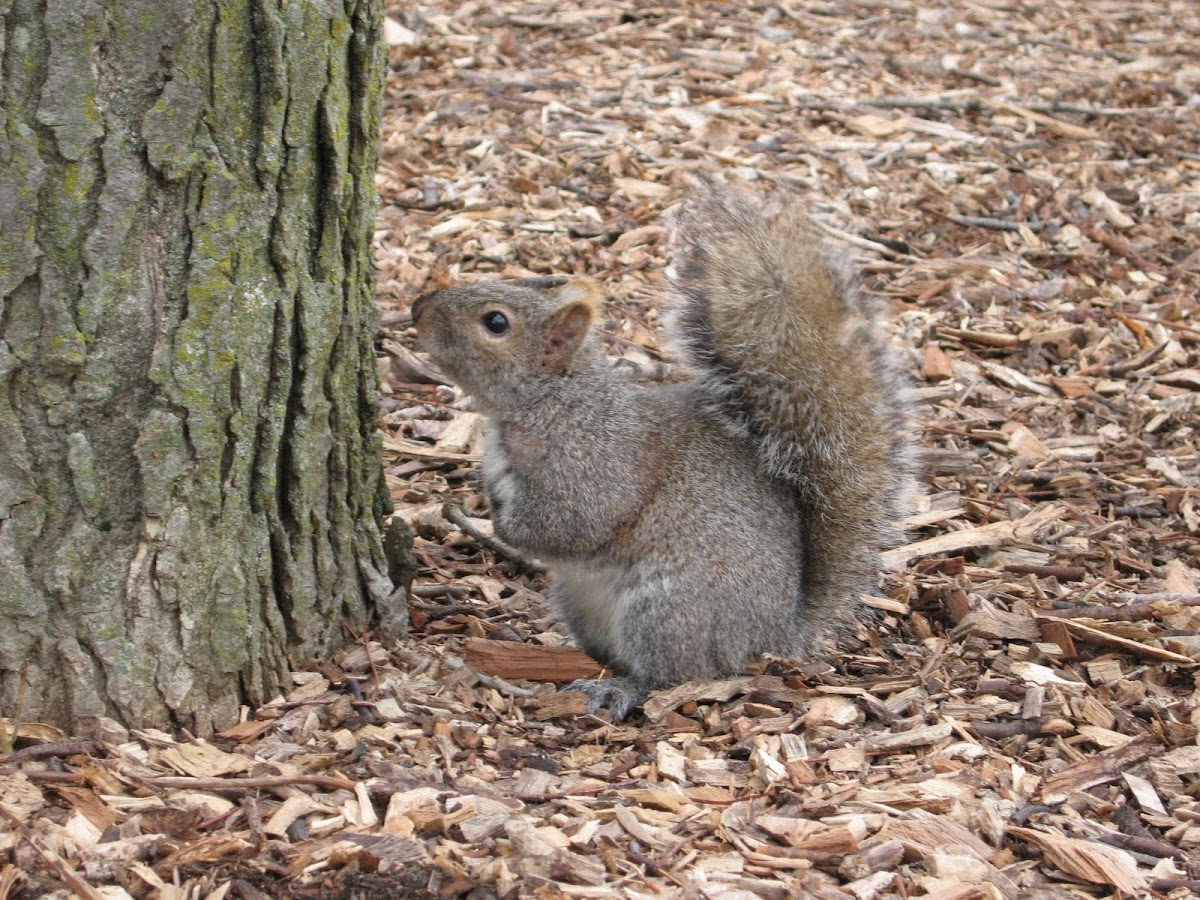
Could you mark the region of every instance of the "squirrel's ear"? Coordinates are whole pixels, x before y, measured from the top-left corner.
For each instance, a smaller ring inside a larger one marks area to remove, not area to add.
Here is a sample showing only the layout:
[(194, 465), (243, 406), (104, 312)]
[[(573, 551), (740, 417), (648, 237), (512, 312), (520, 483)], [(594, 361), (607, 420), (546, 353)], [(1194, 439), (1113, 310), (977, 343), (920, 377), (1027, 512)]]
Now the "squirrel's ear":
[(575, 277), (555, 288), (550, 292), (560, 303), (583, 302), (589, 305), (594, 312), (598, 311), (601, 299), (601, 290), (596, 281), (587, 277)]
[(561, 304), (551, 315), (546, 327), (540, 362), (540, 368), (555, 371), (565, 370), (579, 347), (583, 342), (598, 312), (600, 293), (598, 285), (589, 278), (576, 278), (549, 292)]

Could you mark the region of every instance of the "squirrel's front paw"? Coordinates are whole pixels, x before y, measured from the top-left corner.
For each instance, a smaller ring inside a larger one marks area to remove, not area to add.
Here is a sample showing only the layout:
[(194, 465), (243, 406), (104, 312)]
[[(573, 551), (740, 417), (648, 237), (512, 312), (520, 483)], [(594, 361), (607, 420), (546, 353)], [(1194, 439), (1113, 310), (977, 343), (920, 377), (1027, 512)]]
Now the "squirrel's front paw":
[(579, 679), (565, 685), (561, 690), (581, 692), (588, 696), (587, 712), (594, 713), (603, 708), (608, 708), (615, 722), (624, 720), (632, 710), (641, 705), (649, 693), (648, 686), (639, 679), (628, 677), (618, 677), (606, 679)]

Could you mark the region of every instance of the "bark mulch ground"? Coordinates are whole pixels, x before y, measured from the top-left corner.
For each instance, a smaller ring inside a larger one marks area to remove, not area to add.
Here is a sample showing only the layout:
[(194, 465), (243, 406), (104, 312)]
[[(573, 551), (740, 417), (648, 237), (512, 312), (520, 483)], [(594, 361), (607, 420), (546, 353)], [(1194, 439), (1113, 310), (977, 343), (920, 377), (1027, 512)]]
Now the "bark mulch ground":
[[(933, 898), (1193, 896), (1200, 887), (1200, 715), (1193, 673), (1200, 658), (1200, 316), (1200, 7), (1180, 0), (756, 3), (523, 2), (398, 4), (392, 11), (377, 234), (386, 472), (399, 513), (417, 534), (412, 639), (394, 648), (357, 634), (346, 652), (294, 675), (294, 689), (211, 740), (115, 727), (91, 743), (25, 725), (13, 755), (0, 759), (0, 898), (75, 893), (85, 897), (460, 897)], [(912, 362), (927, 488), (871, 604), (878, 611), (834, 660), (768, 661), (741, 678), (665, 691), (625, 724), (589, 715), (553, 685), (590, 670), (543, 604), (544, 576), (495, 548), (475, 477), (480, 419), (414, 352), (407, 304), (424, 290), (482, 277), (588, 273), (606, 287), (606, 346), (632, 378), (670, 378), (674, 367), (659, 330), (668, 212), (693, 171), (792, 187), (861, 260), (864, 287), (889, 300), (896, 337)]]

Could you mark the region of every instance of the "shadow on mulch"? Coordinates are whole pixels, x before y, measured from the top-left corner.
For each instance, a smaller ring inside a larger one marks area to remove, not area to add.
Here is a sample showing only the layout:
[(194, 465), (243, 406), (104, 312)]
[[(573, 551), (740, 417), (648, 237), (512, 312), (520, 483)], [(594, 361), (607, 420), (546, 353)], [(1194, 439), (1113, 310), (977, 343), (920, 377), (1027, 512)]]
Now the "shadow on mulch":
[[(434, 865), (412, 865), (385, 875), (363, 871), (354, 865), (325, 873), (323, 877), (301, 883), (250, 867), (220, 867), (220, 872), (206, 865), (189, 865), (178, 868), (177, 877), (180, 884), (199, 881), (216, 884), (231, 883), (226, 900), (460, 900), (494, 900), (498, 896), (493, 889), (452, 875)], [(60, 882), (44, 877), (24, 881), (11, 900), (35, 900), (62, 887)]]
[(227, 876), (233, 881), (228, 897), (243, 900), (364, 900), (371, 898), (404, 898), (408, 900), (456, 900), (468, 897), (474, 900), (497, 897), (494, 891), (452, 876), (433, 865), (412, 865), (384, 875), (363, 871), (354, 865), (327, 873), (319, 879), (300, 884), (249, 868), (231, 871)]

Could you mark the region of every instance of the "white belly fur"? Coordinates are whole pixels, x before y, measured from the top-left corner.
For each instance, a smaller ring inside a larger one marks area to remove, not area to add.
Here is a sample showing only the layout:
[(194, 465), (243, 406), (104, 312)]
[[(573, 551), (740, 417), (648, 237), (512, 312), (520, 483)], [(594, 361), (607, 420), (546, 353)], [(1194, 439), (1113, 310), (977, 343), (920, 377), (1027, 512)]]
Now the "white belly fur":
[(556, 562), (551, 568), (560, 583), (560, 603), (570, 607), (560, 612), (569, 622), (577, 622), (593, 643), (610, 651), (618, 644), (617, 636), (631, 598), (624, 567)]
[(507, 456), (495, 430), (489, 429), (484, 436), (484, 448), (483, 471), (489, 494), (495, 504), (503, 507), (511, 504), (516, 500), (517, 490), (514, 477), (511, 472)]

